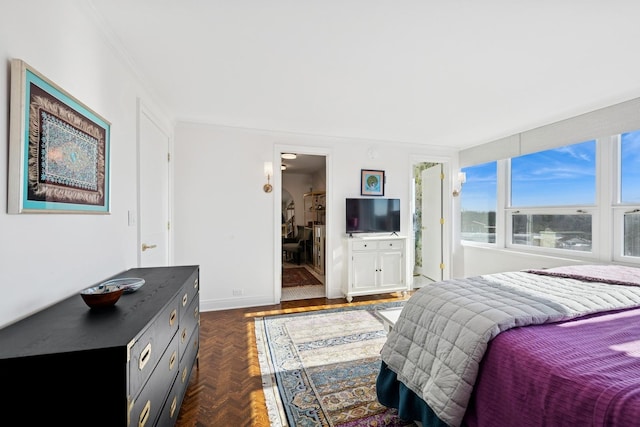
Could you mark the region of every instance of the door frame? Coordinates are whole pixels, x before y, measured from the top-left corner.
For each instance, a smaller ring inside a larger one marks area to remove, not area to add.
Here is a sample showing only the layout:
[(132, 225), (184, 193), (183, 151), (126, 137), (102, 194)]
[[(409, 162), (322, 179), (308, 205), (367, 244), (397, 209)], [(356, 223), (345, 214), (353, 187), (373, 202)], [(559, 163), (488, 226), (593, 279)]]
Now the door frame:
[(142, 138), (141, 131), (141, 122), (143, 114), (167, 137), (167, 152), (169, 156), (169, 160), (167, 163), (168, 171), (167, 219), (170, 225), (167, 231), (167, 264), (172, 265), (174, 256), (173, 245), (174, 240), (172, 223), (173, 213), (173, 190), (174, 186), (173, 173), (173, 136), (169, 122), (162, 119), (160, 115), (156, 114), (143, 100), (137, 98), (136, 140), (136, 155), (137, 159), (136, 172), (136, 212), (132, 214), (136, 219), (136, 254), (138, 267), (142, 266), (142, 253), (141, 248), (142, 244), (141, 225), (142, 218), (140, 202), (141, 200), (141, 167), (142, 161), (141, 142)]
[[(280, 153), (289, 152), (304, 155), (325, 156), (325, 181), (327, 204), (332, 203), (331, 197), (333, 193), (332, 172), (332, 150), (327, 147), (296, 145), (275, 144), (273, 155), (273, 170), (274, 224), (273, 228), (274, 254), (274, 269), (273, 286), (274, 304), (280, 304), (282, 296), (282, 247), (281, 228), (282, 208), (281, 204), (282, 192), (282, 172), (279, 166), (282, 162)], [(326, 209), (325, 218), (325, 281), (324, 286), (326, 298), (330, 297), (333, 281), (333, 268), (330, 268), (332, 258), (334, 218), (333, 214), (334, 208)]]
[(413, 214), (416, 208), (415, 189), (413, 175), (413, 168), (415, 164), (422, 163), (438, 163), (442, 165), (442, 170), (444, 175), (442, 197), (442, 215), (445, 220), (443, 225), (442, 242), (442, 261), (445, 267), (442, 272), (443, 279), (447, 279), (451, 277), (453, 257), (452, 248), (453, 231), (452, 204), (452, 182), (451, 178), (452, 162), (451, 158), (446, 157), (419, 155), (411, 155), (409, 161), (409, 195), (410, 207), (407, 216), (409, 227), (409, 239), (410, 252), (408, 270), (407, 276), (409, 280), (410, 289), (414, 289), (413, 271), (415, 266), (416, 254), (416, 250), (415, 246), (416, 242), (415, 235), (416, 231), (413, 219)]

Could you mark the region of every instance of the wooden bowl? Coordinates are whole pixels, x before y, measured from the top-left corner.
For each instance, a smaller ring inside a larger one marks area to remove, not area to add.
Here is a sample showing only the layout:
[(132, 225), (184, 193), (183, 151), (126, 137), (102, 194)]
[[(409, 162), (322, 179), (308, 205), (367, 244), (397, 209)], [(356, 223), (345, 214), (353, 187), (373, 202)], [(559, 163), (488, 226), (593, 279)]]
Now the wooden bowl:
[(80, 294), (85, 303), (91, 308), (101, 308), (113, 306), (119, 299), (125, 290), (123, 286), (117, 285), (101, 284), (99, 285), (84, 289)]

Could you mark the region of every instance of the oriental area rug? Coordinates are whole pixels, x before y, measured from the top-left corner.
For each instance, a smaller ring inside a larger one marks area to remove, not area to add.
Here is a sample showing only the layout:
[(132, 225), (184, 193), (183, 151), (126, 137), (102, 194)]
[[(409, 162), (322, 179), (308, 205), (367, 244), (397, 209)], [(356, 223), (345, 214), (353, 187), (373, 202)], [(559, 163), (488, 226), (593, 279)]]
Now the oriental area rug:
[(255, 323), (256, 341), (266, 403), (272, 427), (291, 426), (321, 426), (344, 427), (377, 426), (406, 426), (415, 424), (398, 419), (396, 410), (378, 404), (376, 393), (376, 380), (380, 365), (380, 351), (387, 335), (376, 311), (402, 306), (403, 302), (391, 302), (276, 316), (256, 318)]
[(305, 268), (301, 267), (283, 268), (282, 275), (282, 286), (285, 287), (308, 286), (311, 285), (322, 285), (322, 283), (310, 272)]

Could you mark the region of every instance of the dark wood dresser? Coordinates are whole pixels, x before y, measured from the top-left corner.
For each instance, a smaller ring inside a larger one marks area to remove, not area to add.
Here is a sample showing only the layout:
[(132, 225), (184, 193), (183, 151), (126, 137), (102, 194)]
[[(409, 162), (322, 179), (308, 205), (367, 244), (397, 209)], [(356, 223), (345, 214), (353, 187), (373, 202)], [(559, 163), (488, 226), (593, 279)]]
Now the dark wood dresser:
[(79, 293), (0, 330), (0, 383), (3, 391), (0, 404), (4, 419), (20, 420), (19, 425), (110, 426), (174, 426), (192, 370), (198, 359), (199, 341), (199, 266), (177, 266), (172, 267), (134, 268), (105, 279), (132, 277), (144, 278), (145, 283), (138, 291), (123, 295), (113, 307), (98, 310), (88, 308)]

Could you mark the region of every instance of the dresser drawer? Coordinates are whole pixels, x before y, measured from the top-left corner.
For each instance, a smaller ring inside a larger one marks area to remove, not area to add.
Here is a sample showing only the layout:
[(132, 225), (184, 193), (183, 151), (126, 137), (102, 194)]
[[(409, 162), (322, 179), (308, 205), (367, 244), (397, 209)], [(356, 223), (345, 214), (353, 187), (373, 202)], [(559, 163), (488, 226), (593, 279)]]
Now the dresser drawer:
[(188, 308), (192, 303), (193, 301), (198, 299), (199, 285), (199, 279), (198, 270), (191, 275), (191, 276), (185, 283), (181, 291), (180, 316), (181, 321), (184, 316), (188, 314)]
[(128, 364), (129, 381), (128, 384), (128, 396), (135, 396), (151, 374), (155, 366), (179, 328), (179, 321), (178, 321), (181, 296), (177, 295), (159, 314), (155, 320), (135, 341), (130, 349), (130, 354)]
[(156, 424), (156, 427), (173, 426), (175, 425), (189, 381), (199, 349), (199, 334), (197, 329), (192, 335), (188, 343), (187, 350), (179, 365), (180, 370), (167, 397)]
[(173, 383), (180, 369), (178, 338), (177, 333), (162, 355), (153, 373), (136, 398), (130, 402), (129, 419), (128, 426), (147, 427), (151, 427), (155, 425), (155, 421), (162, 410), (168, 391), (168, 385)]
[(182, 401), (181, 386), (180, 376), (178, 375), (175, 379), (162, 409), (160, 413), (155, 427), (173, 427), (176, 423)]
[(378, 242), (372, 241), (354, 241), (353, 244), (353, 250), (373, 250), (377, 249)]
[[(185, 376), (184, 375), (183, 368), (185, 366), (191, 366), (193, 360), (197, 357), (199, 349), (199, 328), (196, 328), (193, 332), (186, 346), (184, 346), (184, 351), (182, 357), (180, 361), (180, 365), (181, 375)], [(183, 382), (185, 380), (183, 377)]]
[(401, 249), (405, 246), (402, 240), (384, 240), (386, 241), (382, 241), (378, 242), (378, 248), (382, 250), (383, 249)]
[(180, 336), (179, 340), (180, 352), (182, 358), (188, 347), (188, 342), (197, 328), (198, 328), (200, 316), (199, 309), (199, 300), (197, 294), (196, 296), (191, 305), (185, 310), (186, 312), (180, 323)]
[(180, 371), (168, 396), (156, 425), (157, 427), (174, 426), (176, 422), (189, 381), (194, 364), (198, 351), (199, 334), (197, 332), (192, 335), (187, 352), (180, 363)]

